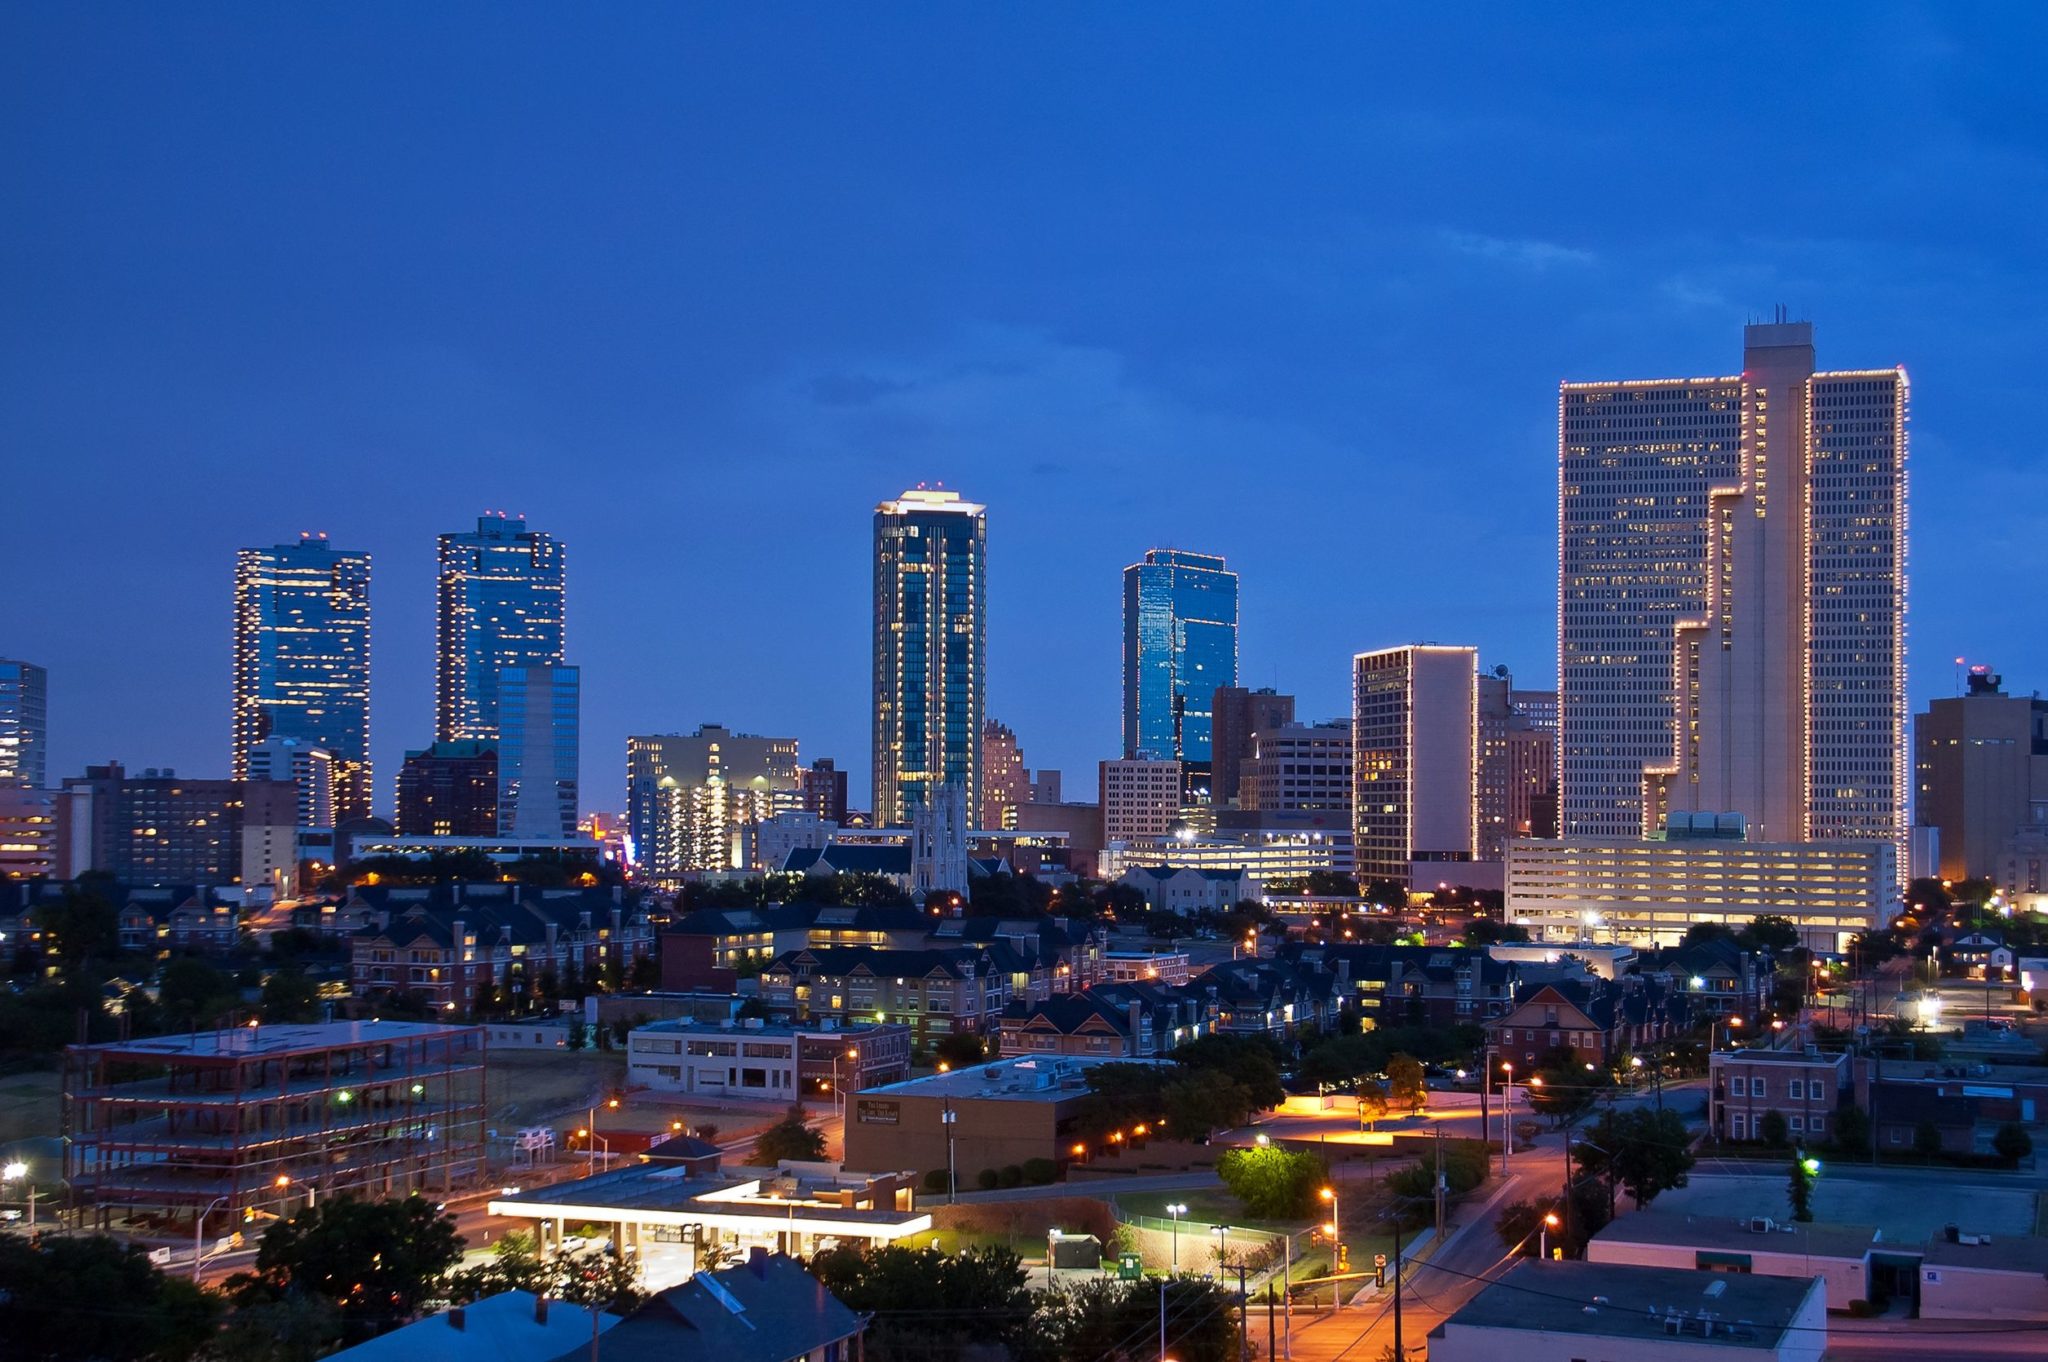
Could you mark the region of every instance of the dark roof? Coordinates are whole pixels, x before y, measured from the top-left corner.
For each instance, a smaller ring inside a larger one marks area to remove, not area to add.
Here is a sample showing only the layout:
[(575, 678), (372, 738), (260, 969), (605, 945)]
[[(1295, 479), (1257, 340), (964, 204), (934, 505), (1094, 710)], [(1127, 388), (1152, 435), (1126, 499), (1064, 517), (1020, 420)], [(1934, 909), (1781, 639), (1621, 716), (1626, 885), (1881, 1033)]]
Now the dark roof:
[[(1439, 1328), (1465, 1327), (1651, 1341), (1667, 1337), (1666, 1315), (1674, 1313), (1691, 1322), (1674, 1336), (1683, 1343), (1775, 1352), (1817, 1285), (1809, 1279), (1576, 1261), (1545, 1262), (1525, 1260), (1478, 1294)], [(1714, 1321), (1713, 1333), (1703, 1333), (1699, 1318), (1703, 1311)]]
[[(862, 1320), (791, 1258), (756, 1248), (742, 1266), (699, 1274), (679, 1286), (654, 1297), (605, 1334), (601, 1350), (608, 1362), (670, 1362), (679, 1357), (708, 1358), (723, 1362), (786, 1362), (862, 1332)], [(563, 1355), (557, 1362), (582, 1362), (589, 1354), (588, 1346)]]
[(769, 971), (794, 973), (799, 965), (808, 964), (812, 974), (824, 977), (842, 977), (863, 969), (873, 976), (924, 977), (936, 973), (962, 978), (994, 971), (996, 967), (987, 949), (976, 946), (950, 948), (892, 949), (849, 945), (807, 948), (778, 955), (767, 967)]

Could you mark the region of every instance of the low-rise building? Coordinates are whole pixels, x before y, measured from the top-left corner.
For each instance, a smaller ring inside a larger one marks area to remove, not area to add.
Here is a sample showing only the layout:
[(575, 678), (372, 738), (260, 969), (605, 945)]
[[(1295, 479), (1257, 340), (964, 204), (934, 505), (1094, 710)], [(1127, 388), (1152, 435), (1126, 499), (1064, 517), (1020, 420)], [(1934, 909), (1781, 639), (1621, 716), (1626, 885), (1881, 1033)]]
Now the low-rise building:
[(1710, 1357), (1735, 1362), (1818, 1362), (1828, 1345), (1827, 1305), (1820, 1282), (1679, 1268), (1618, 1265), (1610, 1262), (1522, 1261), (1429, 1333), (1430, 1362), (1586, 1362), (1587, 1358), (1626, 1359), (1630, 1362), (1691, 1362)]
[[(433, 1314), (362, 1343), (328, 1355), (328, 1362), (552, 1362), (567, 1356), (587, 1359), (593, 1336), (605, 1335), (621, 1321), (618, 1315), (581, 1308), (514, 1289)], [(614, 1357), (607, 1343), (605, 1356)]]
[[(680, 1357), (716, 1358), (723, 1362), (854, 1362), (862, 1356), (861, 1341), (868, 1318), (847, 1308), (793, 1258), (756, 1247), (739, 1266), (700, 1273), (678, 1287), (657, 1294), (635, 1310), (601, 1342), (604, 1362), (671, 1362)], [(560, 1358), (560, 1362), (581, 1362), (597, 1350), (594, 1346)]]
[(1784, 1121), (1787, 1139), (1795, 1145), (1832, 1139), (1839, 1109), (1851, 1094), (1850, 1057), (1840, 1053), (1827, 1053), (1801, 1048), (1764, 1048), (1717, 1050), (1710, 1055), (1709, 1094), (1709, 1129), (1713, 1139), (1740, 1143), (1763, 1140), (1766, 1116), (1774, 1111)]
[(1413, 1025), (1448, 1026), (1481, 1022), (1501, 1015), (1513, 1005), (1521, 972), (1515, 965), (1494, 957), (1487, 948), (1394, 946), (1352, 942), (1310, 943), (1289, 942), (1280, 948), (1279, 958), (1335, 972), (1340, 1005), (1354, 1009), (1369, 1027), (1388, 1027)]
[(1063, 1160), (1074, 1156), (1072, 1123), (1089, 1096), (1088, 1071), (1101, 1062), (1134, 1062), (1123, 1058), (1048, 1057), (1011, 1059), (940, 1073), (862, 1092), (855, 1097), (845, 1130), (845, 1167), (872, 1170), (906, 1168), (922, 1174), (952, 1168), (959, 1186), (972, 1187), (981, 1171), (1023, 1164), (1032, 1159)]
[(1158, 911), (1189, 913), (1227, 911), (1243, 900), (1258, 901), (1263, 894), (1260, 880), (1240, 869), (1203, 869), (1165, 864), (1132, 867), (1123, 872), (1119, 882), (1141, 893), (1150, 907)]
[(1146, 1058), (1167, 1056), (1176, 1047), (1210, 1033), (1218, 1009), (1190, 989), (1150, 981), (1136, 980), (1099, 984), (1083, 991), (1031, 1002), (1013, 1001), (999, 1020), (999, 1054), (1004, 1057), (1039, 1055)]
[(791, 1100), (893, 1082), (908, 1075), (911, 1046), (911, 1029), (901, 1024), (819, 1028), (744, 1019), (710, 1024), (681, 1020), (660, 1021), (634, 1029), (628, 1036), (628, 1084), (658, 1091)]
[(1521, 1068), (1538, 1066), (1550, 1058), (1609, 1067), (1622, 1056), (1685, 1029), (1694, 1013), (1688, 995), (1639, 978), (1610, 981), (1590, 979), (1549, 982), (1526, 992), (1510, 1011), (1484, 1023), (1489, 1054)]
[(896, 950), (860, 947), (807, 948), (776, 958), (761, 972), (759, 997), (773, 1017), (804, 1023), (898, 1022), (909, 1026), (921, 1043), (955, 1032), (986, 1034), (1009, 1000), (1008, 950), (998, 945), (939, 949)]

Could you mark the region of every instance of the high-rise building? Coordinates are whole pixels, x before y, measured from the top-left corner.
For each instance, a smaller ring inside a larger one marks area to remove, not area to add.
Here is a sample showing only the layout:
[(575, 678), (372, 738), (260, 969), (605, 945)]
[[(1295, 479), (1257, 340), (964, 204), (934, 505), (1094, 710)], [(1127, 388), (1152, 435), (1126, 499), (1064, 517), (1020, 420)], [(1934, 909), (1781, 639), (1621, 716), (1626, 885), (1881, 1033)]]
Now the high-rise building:
[(1743, 374), (1728, 378), (1564, 385), (1560, 395), (1560, 769), (1565, 836), (1640, 837), (1659, 828), (1668, 812), (1740, 812), (1758, 840), (1781, 843), (1876, 838), (1893, 843), (1895, 867), (1907, 864), (1904, 653), (1907, 383), (1903, 370), (1816, 372), (1811, 324), (1784, 319), (1746, 328)]
[(335, 824), (335, 761), (332, 753), (319, 745), (275, 734), (249, 747), (246, 778), (255, 781), (290, 781), (298, 790), (297, 825), (305, 829), (332, 828)]
[(499, 673), (495, 688), (498, 735), (498, 836), (512, 839), (571, 840), (576, 837), (579, 808), (580, 711), (580, 670), (573, 666), (506, 666)]
[(370, 554), (334, 548), (323, 534), (304, 534), (297, 543), (239, 550), (236, 561), (232, 773), (237, 780), (248, 778), (250, 748), (269, 737), (289, 738), (331, 754), (333, 811), (337, 821), (368, 817), (371, 809), (371, 767), (369, 751), (370, 648)]
[(407, 752), (398, 776), (395, 833), (408, 837), (492, 837), (499, 832), (499, 769), (496, 743), (479, 740), (452, 740)]
[(0, 879), (56, 878), (60, 872), (58, 856), (58, 791), (23, 785), (0, 783)]
[(1997, 876), (2008, 845), (2021, 835), (2048, 832), (2048, 700), (2003, 693), (2000, 677), (1983, 666), (1971, 667), (1965, 695), (1933, 700), (1914, 722), (1916, 823), (1938, 830), (1939, 876), (1952, 880)]
[(930, 787), (956, 781), (964, 788), (968, 808), (979, 810), (981, 794), (981, 732), (985, 711), (986, 589), (986, 508), (951, 492), (918, 487), (877, 505), (874, 524), (873, 776), (874, 823), (878, 826), (905, 826)]
[(814, 759), (800, 775), (800, 807), (803, 812), (843, 827), (847, 824), (848, 806), (848, 773), (838, 768), (832, 758)]
[(87, 767), (84, 777), (65, 778), (57, 806), (59, 875), (69, 879), (90, 870), (103, 870), (129, 885), (173, 884), (287, 887), (295, 873), (299, 791), (294, 781), (188, 780), (169, 770), (148, 769), (131, 778), (120, 764)]
[(1234, 686), (1218, 686), (1212, 700), (1211, 800), (1220, 808), (1238, 802), (1242, 763), (1253, 755), (1253, 738), (1257, 733), (1294, 723), (1295, 697), (1267, 688), (1249, 690)]
[[(800, 805), (815, 776), (817, 787), (836, 786), (840, 822), (844, 822), (844, 775), (827, 762), (807, 772), (800, 767), (797, 739), (735, 733), (719, 725), (702, 725), (692, 734), (645, 735), (628, 738), (628, 824), (642, 874), (659, 882), (674, 882), (686, 872), (747, 867), (747, 830), (770, 818), (793, 795)], [(804, 810), (826, 817), (822, 807)]]
[(1169, 759), (1127, 758), (1099, 763), (1100, 803), (1104, 843), (1150, 841), (1165, 836), (1179, 815), (1184, 778), (1180, 763)]
[(1063, 802), (1062, 788), (1063, 777), (1062, 770), (1047, 768), (1033, 772), (1028, 787), (1026, 803), (1056, 805)]
[(19, 785), (42, 789), (47, 775), (47, 672), (40, 666), (18, 660), (0, 659), (0, 786)]
[(1243, 762), (1236, 803), (1242, 810), (1269, 814), (1286, 812), (1321, 811), (1342, 814), (1341, 823), (1348, 829), (1354, 795), (1353, 736), (1350, 721), (1340, 720), (1312, 725), (1288, 724), (1263, 728), (1254, 735), (1252, 755)]
[(435, 741), (496, 739), (499, 735), (499, 677), (504, 668), (561, 665), (565, 660), (565, 587), (563, 546), (548, 533), (528, 530), (525, 519), (497, 513), (479, 517), (474, 533), (446, 533), (438, 537), (438, 577)]
[(1520, 726), (1553, 735), (1557, 733), (1559, 725), (1559, 696), (1556, 690), (1510, 689), (1508, 702), (1511, 715), (1520, 722)]
[(1554, 835), (1556, 693), (1515, 689), (1506, 667), (1478, 676), (1477, 704), (1479, 739), (1478, 793), (1479, 860), (1503, 862), (1509, 838)]
[(1360, 878), (1408, 885), (1414, 862), (1471, 862), (1478, 852), (1477, 801), (1478, 732), (1476, 648), (1418, 644), (1356, 654), (1354, 661), (1353, 761), (1355, 788), (1353, 807), (1355, 862)]
[(1155, 548), (1124, 571), (1123, 630), (1123, 755), (1181, 762), (1190, 797), (1205, 803), (1211, 798), (1212, 705), (1217, 689), (1237, 686), (1238, 576), (1226, 569), (1223, 557)]
[(983, 792), (977, 827), (988, 830), (1014, 830), (1017, 826), (1017, 809), (1030, 798), (1030, 782), (1015, 732), (1006, 725), (990, 719), (982, 729)]

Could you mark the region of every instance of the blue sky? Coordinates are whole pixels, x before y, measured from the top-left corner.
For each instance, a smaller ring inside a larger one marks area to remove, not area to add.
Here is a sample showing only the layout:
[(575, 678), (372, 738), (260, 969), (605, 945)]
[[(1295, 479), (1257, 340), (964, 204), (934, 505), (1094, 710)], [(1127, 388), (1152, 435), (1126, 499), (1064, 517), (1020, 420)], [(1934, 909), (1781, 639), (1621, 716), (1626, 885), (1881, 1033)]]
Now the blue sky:
[(2048, 106), (2037, 63), (2048, 15), (2037, 7), (1481, 6), (1448, 20), (1427, 7), (994, 5), (26, 5), (0, 11), (0, 467), (0, 652), (51, 668), (54, 776), (106, 758), (212, 774), (227, 768), (231, 552), (314, 528), (375, 553), (377, 795), (431, 728), (432, 537), (492, 507), (521, 511), (569, 544), (571, 655), (584, 667), (586, 808), (622, 802), (624, 735), (714, 723), (796, 737), (866, 779), (870, 509), (918, 480), (941, 481), (991, 505), (989, 710), (1081, 789), (1118, 742), (1118, 570), (1155, 544), (1225, 553), (1243, 576), (1243, 677), (1297, 692), (1308, 716), (1343, 713), (1351, 652), (1418, 637), (1470, 643), (1539, 684), (1555, 674), (1555, 386), (1560, 379), (1729, 372), (1745, 321), (1781, 302), (1815, 322), (1824, 366), (1908, 365), (1914, 381), (1913, 694), (1949, 693), (1957, 654), (1994, 662), (2020, 691), (2048, 686), (2037, 547), (2048, 537), (2048, 479), (2033, 409), (2045, 338)]

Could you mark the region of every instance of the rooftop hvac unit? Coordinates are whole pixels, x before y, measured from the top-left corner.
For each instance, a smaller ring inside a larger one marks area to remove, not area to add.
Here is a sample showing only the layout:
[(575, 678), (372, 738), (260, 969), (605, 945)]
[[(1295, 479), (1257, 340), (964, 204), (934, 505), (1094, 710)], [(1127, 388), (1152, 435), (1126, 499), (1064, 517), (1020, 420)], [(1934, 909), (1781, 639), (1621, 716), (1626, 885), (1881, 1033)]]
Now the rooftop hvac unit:
[(1748, 1223), (1748, 1228), (1751, 1233), (1766, 1234), (1774, 1231), (1776, 1227), (1775, 1221), (1767, 1217), (1752, 1217)]

